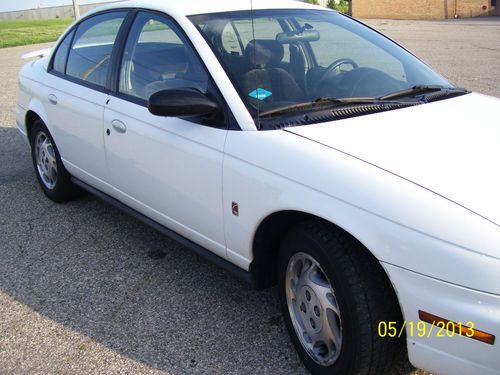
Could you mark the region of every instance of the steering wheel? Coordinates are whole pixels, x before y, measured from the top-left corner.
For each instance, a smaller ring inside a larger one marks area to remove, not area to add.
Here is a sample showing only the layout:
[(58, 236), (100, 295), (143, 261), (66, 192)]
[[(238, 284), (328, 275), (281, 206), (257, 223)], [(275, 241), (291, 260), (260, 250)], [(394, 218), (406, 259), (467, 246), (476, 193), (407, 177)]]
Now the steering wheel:
[(356, 62), (349, 58), (341, 58), (337, 60), (336, 60), (329, 65), (326, 69), (322, 76), (321, 80), (325, 79), (325, 78), (331, 74), (334, 70), (343, 65), (351, 65), (354, 69), (358, 69), (358, 65)]

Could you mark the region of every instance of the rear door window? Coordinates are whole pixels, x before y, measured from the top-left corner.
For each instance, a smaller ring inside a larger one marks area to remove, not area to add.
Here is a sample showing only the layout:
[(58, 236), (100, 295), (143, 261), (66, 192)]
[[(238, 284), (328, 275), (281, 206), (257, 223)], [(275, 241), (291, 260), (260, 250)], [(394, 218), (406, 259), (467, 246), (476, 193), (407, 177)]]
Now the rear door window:
[(95, 16), (80, 23), (77, 29), (72, 46), (69, 53), (66, 69), (66, 74), (70, 76), (92, 84), (104, 87), (106, 82), (113, 47), (119, 30), (127, 13), (125, 12), (111, 12)]

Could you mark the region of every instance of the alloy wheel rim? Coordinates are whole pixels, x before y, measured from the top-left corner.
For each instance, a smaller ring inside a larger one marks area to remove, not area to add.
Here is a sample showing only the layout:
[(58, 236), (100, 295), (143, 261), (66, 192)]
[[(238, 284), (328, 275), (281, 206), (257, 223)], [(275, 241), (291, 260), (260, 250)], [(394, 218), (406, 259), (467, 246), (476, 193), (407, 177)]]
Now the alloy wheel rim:
[(40, 131), (35, 138), (35, 157), (38, 174), (46, 188), (53, 189), (57, 182), (57, 162), (55, 154), (55, 149), (47, 135), (42, 131)]
[(342, 331), (340, 311), (332, 286), (318, 262), (308, 254), (300, 252), (293, 255), (289, 261), (286, 272), (286, 296), (289, 313), (296, 333), (304, 349), (315, 362), (323, 366), (330, 366), (336, 362), (340, 354), (342, 343)]

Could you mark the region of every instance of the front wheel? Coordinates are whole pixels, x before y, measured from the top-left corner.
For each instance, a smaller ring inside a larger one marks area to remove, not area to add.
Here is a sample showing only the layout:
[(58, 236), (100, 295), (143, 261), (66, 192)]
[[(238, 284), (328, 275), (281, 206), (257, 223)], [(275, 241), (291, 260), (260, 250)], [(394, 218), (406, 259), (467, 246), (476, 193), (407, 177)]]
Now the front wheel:
[(80, 194), (80, 190), (70, 180), (70, 175), (66, 170), (63, 164), (57, 147), (52, 137), (44, 123), (39, 119), (34, 122), (30, 135), (30, 139), (32, 159), (37, 179), (45, 195), (55, 202), (64, 202), (75, 198)]
[(394, 364), (397, 356), (402, 352), (401, 340), (378, 336), (377, 324), (382, 321), (395, 321), (399, 326), (401, 319), (398, 305), (391, 285), (377, 261), (366, 250), (361, 244), (341, 230), (326, 223), (311, 221), (297, 226), (290, 231), (283, 242), (278, 263), (280, 302), (286, 325), (296, 349), (304, 364), (312, 374), (386, 374)]

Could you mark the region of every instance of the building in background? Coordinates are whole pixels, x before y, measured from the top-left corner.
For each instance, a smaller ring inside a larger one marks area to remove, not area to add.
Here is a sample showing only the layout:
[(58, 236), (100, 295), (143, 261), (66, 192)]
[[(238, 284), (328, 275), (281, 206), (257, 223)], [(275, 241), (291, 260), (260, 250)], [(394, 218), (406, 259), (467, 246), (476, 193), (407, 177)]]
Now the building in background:
[(482, 16), (500, 15), (500, 6), (497, 4), (500, 0), (401, 0), (397, 1), (391, 0), (352, 0), (352, 15), (357, 18), (403, 19), (439, 19), (464, 18)]

